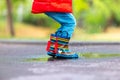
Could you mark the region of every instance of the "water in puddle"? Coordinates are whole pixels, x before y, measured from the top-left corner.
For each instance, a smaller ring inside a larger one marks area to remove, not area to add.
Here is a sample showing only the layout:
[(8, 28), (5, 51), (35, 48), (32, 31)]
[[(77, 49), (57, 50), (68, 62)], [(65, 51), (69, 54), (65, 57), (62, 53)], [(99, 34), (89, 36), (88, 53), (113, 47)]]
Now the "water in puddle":
[[(96, 53), (79, 53), (79, 58), (77, 59), (98, 59), (109, 58), (113, 58), (118, 57), (116, 58), (120, 57), (120, 53), (115, 53), (117, 54), (113, 53), (115, 54), (110, 54)], [(65, 59), (59, 59), (51, 57), (50, 57), (46, 55), (47, 56), (35, 56), (37, 57), (33, 56), (35, 57), (30, 57), (26, 59), (25, 58), (25, 62), (45, 62), (50, 61), (63, 60), (67, 60)], [(70, 58), (70, 60), (71, 60), (71, 59)], [(72, 60), (73, 60), (73, 59), (72, 58)]]

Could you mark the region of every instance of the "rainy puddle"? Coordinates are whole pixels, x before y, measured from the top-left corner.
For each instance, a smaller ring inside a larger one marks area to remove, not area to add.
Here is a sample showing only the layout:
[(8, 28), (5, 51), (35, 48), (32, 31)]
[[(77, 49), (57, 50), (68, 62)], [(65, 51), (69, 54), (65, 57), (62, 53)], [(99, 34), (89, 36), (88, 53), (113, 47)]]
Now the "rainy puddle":
[[(120, 53), (118, 54), (113, 53), (115, 54), (110, 54), (96, 53), (81, 53), (83, 54), (79, 54), (79, 58), (77, 59), (101, 59), (105, 58), (103, 59), (108, 58), (119, 58), (120, 57)], [(37, 57), (33, 56), (35, 57), (30, 57), (24, 60), (26, 62), (45, 62), (50, 61), (63, 60), (67, 60), (65, 59), (59, 59), (47, 56), (35, 56)], [(71, 60), (71, 59), (70, 58), (70, 60)], [(73, 60), (73, 59), (72, 58), (72, 60)]]

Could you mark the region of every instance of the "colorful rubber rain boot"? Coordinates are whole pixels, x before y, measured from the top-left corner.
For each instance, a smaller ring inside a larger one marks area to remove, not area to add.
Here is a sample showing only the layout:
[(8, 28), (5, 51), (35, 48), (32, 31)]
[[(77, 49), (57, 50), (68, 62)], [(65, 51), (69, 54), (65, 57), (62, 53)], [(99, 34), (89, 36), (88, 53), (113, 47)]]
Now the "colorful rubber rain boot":
[(56, 51), (55, 48), (56, 46), (57, 48), (56, 42), (56, 38), (55, 34), (51, 34), (50, 36), (50, 40), (48, 41), (46, 50), (48, 55), (51, 56), (55, 57), (56, 56), (56, 52), (54, 51)]
[[(62, 37), (56, 37), (56, 42), (55, 43), (56, 47), (55, 48), (57, 47), (57, 49), (55, 49), (56, 57), (58, 58), (71, 59), (78, 58), (78, 54), (74, 53), (69, 50), (69, 44), (68, 46), (70, 38)], [(56, 52), (56, 50), (57, 50), (57, 51)]]

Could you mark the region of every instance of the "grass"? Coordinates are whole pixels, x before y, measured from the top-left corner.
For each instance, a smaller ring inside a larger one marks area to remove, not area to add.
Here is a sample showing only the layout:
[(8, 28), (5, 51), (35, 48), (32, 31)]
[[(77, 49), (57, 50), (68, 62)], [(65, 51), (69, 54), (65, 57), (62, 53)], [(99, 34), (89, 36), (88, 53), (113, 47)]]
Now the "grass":
[(111, 42), (114, 41), (118, 41), (116, 42), (120, 41), (120, 36), (119, 38), (120, 34), (120, 28), (118, 27), (119, 28), (113, 27), (112, 26), (108, 28), (106, 32), (98, 33), (91, 34), (87, 34), (84, 30), (80, 29), (76, 29), (76, 31), (75, 32), (72, 40), (83, 41), (107, 41)]
[(44, 40), (48, 38), (48, 35), (53, 31), (51, 30), (50, 32), (50, 28), (38, 27), (32, 25), (24, 24), (17, 24), (19, 23), (15, 24), (16, 26), (15, 30), (16, 32), (16, 38), (20, 39), (24, 38), (22, 39), (40, 39)]
[[(15, 34), (16, 34), (14, 38), (12, 39), (28, 39), (33, 40), (31, 39), (35, 40), (33, 39), (37, 40), (35, 39), (40, 40), (46, 40), (48, 39), (50, 34), (56, 31), (55, 30), (55, 29), (48, 28), (44, 27), (39, 27), (41, 26), (35, 27), (37, 26), (26, 24), (20, 23), (16, 23), (14, 24), (15, 28)], [(120, 28), (112, 27), (111, 27), (104, 33), (88, 34), (82, 29), (76, 28), (72, 39), (74, 41), (112, 41), (110, 42), (115, 41), (120, 41), (120, 36), (119, 38), (120, 34)], [(11, 39), (12, 37), (10, 36), (6, 27), (7, 26), (5, 22), (0, 21), (0, 38), (3, 39)]]
[[(44, 40), (48, 38), (49, 34), (53, 32), (54, 30), (49, 28), (39, 27), (40, 26), (37, 27), (32, 25), (26, 24), (16, 23), (14, 24), (15, 28), (14, 26), (15, 32), (15, 37), (12, 39), (39, 39)], [(9, 35), (8, 30), (6, 30), (5, 26), (6, 28), (5, 24), (4, 27), (0, 25), (0, 38), (4, 39), (8, 39), (13, 38)]]
[(10, 34), (9, 36), (6, 26), (7, 27), (6, 23), (4, 21), (0, 21), (0, 38), (10, 38)]

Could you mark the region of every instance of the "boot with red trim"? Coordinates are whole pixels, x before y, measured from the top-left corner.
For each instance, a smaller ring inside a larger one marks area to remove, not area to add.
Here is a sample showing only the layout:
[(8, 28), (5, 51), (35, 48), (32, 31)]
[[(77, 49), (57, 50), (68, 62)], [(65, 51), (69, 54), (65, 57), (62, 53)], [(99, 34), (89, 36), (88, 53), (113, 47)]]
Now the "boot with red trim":
[(56, 55), (56, 51), (55, 53), (56, 49), (55, 51), (56, 48), (54, 47), (57, 47), (56, 41), (56, 37), (55, 34), (51, 34), (50, 36), (50, 40), (48, 41), (46, 50), (48, 55), (51, 56), (55, 57)]

